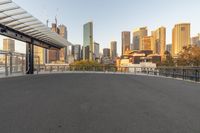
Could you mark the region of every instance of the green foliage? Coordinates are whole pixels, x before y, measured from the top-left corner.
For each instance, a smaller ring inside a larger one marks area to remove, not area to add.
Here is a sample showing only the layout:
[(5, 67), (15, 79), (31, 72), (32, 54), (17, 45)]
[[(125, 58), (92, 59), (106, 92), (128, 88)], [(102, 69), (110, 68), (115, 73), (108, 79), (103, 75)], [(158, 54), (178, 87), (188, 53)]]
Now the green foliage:
[(72, 63), (74, 64), (70, 64), (70, 70), (77, 71), (116, 71), (116, 67), (114, 66), (107, 65), (103, 65), (95, 61), (78, 61), (76, 62)]

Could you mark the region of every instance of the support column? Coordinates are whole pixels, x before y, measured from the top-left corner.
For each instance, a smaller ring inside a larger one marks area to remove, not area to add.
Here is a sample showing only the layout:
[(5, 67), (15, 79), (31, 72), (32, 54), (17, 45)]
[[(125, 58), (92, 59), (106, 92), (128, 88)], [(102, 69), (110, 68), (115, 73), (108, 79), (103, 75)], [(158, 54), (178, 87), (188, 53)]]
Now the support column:
[(34, 74), (34, 45), (30, 43), (27, 43), (26, 46), (26, 74)]
[(10, 53), (10, 75), (12, 75), (13, 71), (13, 55), (14, 54)]

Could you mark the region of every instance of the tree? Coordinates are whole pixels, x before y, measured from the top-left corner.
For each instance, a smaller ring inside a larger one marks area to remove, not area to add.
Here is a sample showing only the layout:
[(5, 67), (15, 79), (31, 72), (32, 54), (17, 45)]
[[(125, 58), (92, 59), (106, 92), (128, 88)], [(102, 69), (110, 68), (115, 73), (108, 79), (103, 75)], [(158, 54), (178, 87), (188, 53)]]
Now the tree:
[(195, 45), (189, 45), (191, 46), (187, 46), (183, 47), (183, 50), (178, 54), (177, 63), (178, 66), (200, 66), (200, 47)]
[(163, 66), (174, 66), (175, 65), (174, 60), (170, 52), (169, 51), (165, 51), (164, 55), (164, 59), (161, 63), (160, 65)]

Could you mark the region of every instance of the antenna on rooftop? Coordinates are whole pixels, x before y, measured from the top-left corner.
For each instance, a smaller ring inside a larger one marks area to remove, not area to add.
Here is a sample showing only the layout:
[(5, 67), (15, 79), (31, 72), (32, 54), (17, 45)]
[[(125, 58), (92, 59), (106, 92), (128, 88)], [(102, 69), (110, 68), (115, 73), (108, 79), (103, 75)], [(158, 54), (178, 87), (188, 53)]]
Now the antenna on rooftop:
[(57, 26), (58, 23), (58, 18), (57, 20), (59, 8), (57, 8), (56, 11), (55, 22)]
[(48, 27), (49, 21), (49, 19), (47, 19), (46, 22), (47, 27)]

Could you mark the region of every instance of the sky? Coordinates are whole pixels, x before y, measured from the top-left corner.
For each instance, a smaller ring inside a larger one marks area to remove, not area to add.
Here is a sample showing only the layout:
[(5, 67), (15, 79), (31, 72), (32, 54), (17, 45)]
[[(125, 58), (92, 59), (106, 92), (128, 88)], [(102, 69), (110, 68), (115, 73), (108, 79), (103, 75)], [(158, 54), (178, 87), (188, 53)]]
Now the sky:
[(73, 43), (82, 45), (83, 39), (83, 24), (93, 20), (94, 26), (94, 38), (95, 42), (100, 43), (101, 48), (106, 48), (110, 47), (110, 41), (115, 40), (118, 42), (118, 53), (121, 53), (121, 31), (133, 31), (133, 29), (140, 27), (147, 26), (149, 30), (149, 36), (151, 31), (156, 29), (161, 26), (165, 26), (167, 29), (167, 43), (171, 43), (171, 34), (173, 26), (177, 23), (187, 22), (191, 22), (191, 35), (193, 36), (197, 35), (200, 31), (200, 19), (199, 15), (200, 11), (199, 4), (200, 6), (200, 0), (12, 0), (26, 10), (31, 14), (40, 20), (45, 24), (47, 19), (49, 19), (51, 24), (54, 20), (57, 15), (58, 23), (66, 25), (68, 29), (68, 40)]

